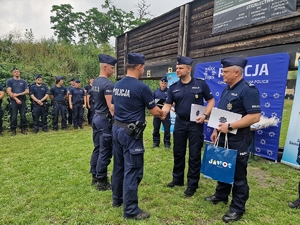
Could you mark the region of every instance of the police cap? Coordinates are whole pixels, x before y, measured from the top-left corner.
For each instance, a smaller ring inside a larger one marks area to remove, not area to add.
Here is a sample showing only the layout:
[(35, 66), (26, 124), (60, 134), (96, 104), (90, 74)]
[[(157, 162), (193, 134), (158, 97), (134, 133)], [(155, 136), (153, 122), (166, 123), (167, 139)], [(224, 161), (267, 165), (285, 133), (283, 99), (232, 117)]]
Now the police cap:
[(143, 64), (145, 63), (145, 56), (143, 54), (137, 53), (128, 53), (128, 57), (127, 55), (128, 61), (127, 60), (128, 64), (134, 65)]
[(18, 68), (14, 66), (12, 69), (12, 71), (17, 70), (18, 70)]
[(35, 77), (35, 79), (42, 78), (41, 74), (36, 74)]
[(232, 66), (238, 66), (244, 69), (247, 64), (248, 60), (245, 59), (241, 57), (229, 57), (222, 59), (221, 62), (223, 68), (229, 67)]
[(71, 78), (70, 81), (71, 83), (71, 81), (75, 81), (75, 78)]
[(80, 83), (80, 80), (76, 79), (75, 82), (76, 83)]
[(177, 65), (192, 65), (193, 61), (193, 59), (189, 57), (183, 56), (177, 56)]
[(168, 80), (166, 76), (164, 76), (159, 80), (163, 82), (168, 82)]
[(117, 59), (109, 55), (104, 54), (100, 54), (98, 55), (99, 61), (100, 63), (104, 63), (109, 64), (113, 66), (115, 66), (116, 62), (117, 64)]
[(57, 76), (55, 77), (57, 81), (62, 80), (63, 80), (63, 76)]

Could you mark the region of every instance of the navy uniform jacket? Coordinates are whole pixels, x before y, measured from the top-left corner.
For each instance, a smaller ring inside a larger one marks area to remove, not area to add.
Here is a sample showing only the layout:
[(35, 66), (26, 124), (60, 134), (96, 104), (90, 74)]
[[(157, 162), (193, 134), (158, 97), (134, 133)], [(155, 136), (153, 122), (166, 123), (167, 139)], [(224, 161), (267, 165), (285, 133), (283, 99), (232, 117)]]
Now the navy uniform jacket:
[(112, 95), (113, 91), (114, 85), (110, 80), (104, 77), (99, 77), (93, 81), (92, 90), (91, 88), (91, 93), (93, 97), (94, 103), (94, 108), (96, 113), (109, 113), (109, 110), (106, 102), (105, 95)]
[(30, 95), (32, 94), (39, 100), (41, 100), (48, 92), (48, 88), (45, 84), (41, 84), (41, 86), (39, 86), (35, 84), (34, 84), (30, 86)]
[[(3, 87), (0, 83), (0, 91), (4, 91), (3, 88)], [(0, 109), (2, 104), (2, 99), (0, 99)]]
[(84, 90), (85, 89), (79, 88), (71, 88), (70, 91), (70, 95), (72, 95), (72, 102), (73, 106), (75, 104), (83, 104), (84, 102), (84, 96), (86, 96), (86, 94)]
[(161, 88), (156, 89), (153, 93), (153, 96), (158, 107), (161, 108), (162, 108), (165, 100), (166, 100), (168, 91), (168, 88), (164, 89), (166, 90), (161, 90)]
[(192, 77), (191, 81), (187, 84), (183, 84), (180, 80), (171, 85), (168, 91), (168, 96), (166, 100), (166, 104), (171, 104), (175, 103), (175, 109), (176, 115), (177, 115), (181, 118), (186, 118), (188, 121), (190, 117), (191, 105), (192, 104), (204, 105), (203, 104), (203, 98), (207, 101), (214, 98), (213, 97), (212, 92), (211, 92), (209, 87), (205, 81), (203, 79), (197, 78)]
[(84, 89), (86, 90), (86, 93), (90, 92), (88, 91), (91, 90), (92, 86), (93, 85), (88, 84), (89, 85), (86, 85)]
[(57, 87), (56, 85), (54, 86), (50, 89), (50, 90), (49, 94), (53, 96), (53, 101), (61, 102), (65, 101), (65, 96), (67, 93), (67, 88), (63, 86), (61, 87)]
[(218, 108), (221, 109), (241, 114), (243, 116), (253, 113), (259, 113), (261, 112), (260, 103), (260, 98), (258, 89), (252, 84), (248, 83), (243, 79), (236, 84), (232, 87), (226, 86), (222, 93), (221, 97), (218, 104)]
[(144, 83), (135, 78), (126, 76), (117, 82), (113, 90), (112, 102), (114, 105), (114, 116), (115, 120), (125, 123), (129, 124), (130, 123), (135, 123), (136, 121), (145, 122), (145, 107), (152, 110), (156, 105), (152, 93), (149, 87)]
[[(28, 85), (26, 81), (22, 79), (18, 80), (16, 80), (12, 78), (11, 78), (7, 80), (6, 87), (9, 88), (10, 86), (12, 93), (21, 93), (25, 91), (27, 88), (28, 90)], [(24, 94), (23, 96), (19, 96), (18, 99), (21, 100), (21, 101), (26, 99), (26, 97)]]

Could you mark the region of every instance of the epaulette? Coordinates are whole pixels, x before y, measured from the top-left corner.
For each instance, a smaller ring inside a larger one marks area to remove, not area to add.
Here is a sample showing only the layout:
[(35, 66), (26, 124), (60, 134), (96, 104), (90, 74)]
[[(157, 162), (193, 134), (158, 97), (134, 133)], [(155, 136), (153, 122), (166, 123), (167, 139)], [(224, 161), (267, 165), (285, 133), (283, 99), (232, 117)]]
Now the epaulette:
[(177, 83), (179, 81), (174, 82), (174, 83), (170, 85), (170, 87)]
[(254, 87), (256, 86), (252, 83), (248, 82), (245, 83), (247, 83), (249, 87)]
[(197, 77), (196, 79), (199, 80), (201, 80), (206, 81), (204, 80), (206, 79)]

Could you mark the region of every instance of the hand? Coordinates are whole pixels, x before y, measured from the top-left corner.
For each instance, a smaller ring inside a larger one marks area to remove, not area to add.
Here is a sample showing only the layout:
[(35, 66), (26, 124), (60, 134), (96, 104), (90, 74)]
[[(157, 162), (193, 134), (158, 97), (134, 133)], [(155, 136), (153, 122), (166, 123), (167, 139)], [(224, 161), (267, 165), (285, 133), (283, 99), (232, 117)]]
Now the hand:
[(214, 131), (211, 135), (210, 139), (211, 139), (213, 143), (215, 143), (217, 138), (217, 132), (215, 129)]
[(42, 106), (43, 104), (44, 103), (40, 100), (39, 99), (37, 103)]
[(15, 100), (18, 105), (21, 105), (22, 103), (17, 97), (16, 100)]
[(196, 118), (196, 123), (198, 123), (202, 124), (204, 121), (206, 117), (205, 115), (201, 115)]
[(83, 108), (86, 108), (86, 104), (83, 104)]
[(70, 107), (68, 108), (73, 109), (73, 106), (71, 105), (68, 106)]
[(12, 96), (14, 97), (18, 97), (20, 95), (17, 93), (13, 93)]
[(162, 110), (162, 115), (161, 113), (160, 119), (163, 120), (166, 118), (167, 114), (167, 112)]
[(226, 123), (221, 123), (217, 126), (219, 127), (218, 130), (219, 131), (226, 134), (227, 133), (229, 132), (228, 128), (228, 124)]

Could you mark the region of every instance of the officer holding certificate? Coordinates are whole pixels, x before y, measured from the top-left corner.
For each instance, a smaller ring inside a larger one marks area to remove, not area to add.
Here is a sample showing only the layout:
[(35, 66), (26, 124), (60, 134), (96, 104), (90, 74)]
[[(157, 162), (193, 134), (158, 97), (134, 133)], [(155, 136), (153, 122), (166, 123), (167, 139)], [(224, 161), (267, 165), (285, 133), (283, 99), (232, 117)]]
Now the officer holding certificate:
[[(225, 135), (227, 133), (229, 149), (233, 149), (237, 150), (237, 159), (233, 185), (221, 182), (218, 182), (215, 193), (211, 196), (205, 198), (206, 201), (210, 201), (214, 204), (221, 202), (227, 203), (229, 194), (232, 190), (232, 199), (229, 210), (222, 218), (224, 222), (231, 222), (239, 220), (245, 212), (245, 206), (246, 202), (249, 197), (249, 187), (247, 181), (247, 164), (249, 155), (248, 150), (251, 140), (251, 135), (250, 126), (260, 120), (260, 115), (261, 111), (260, 104), (260, 98), (258, 89), (252, 84), (245, 81), (242, 74), (247, 63), (246, 59), (238, 57), (230, 57), (220, 60), (223, 67), (222, 75), (224, 83), (228, 84), (223, 91), (218, 106), (218, 108), (242, 115), (242, 118), (232, 123), (220, 123), (218, 129), (214, 129), (211, 139), (215, 143), (219, 132), (221, 132), (219, 143), (219, 146), (224, 147)], [(234, 129), (238, 129), (236, 134), (228, 133)]]

